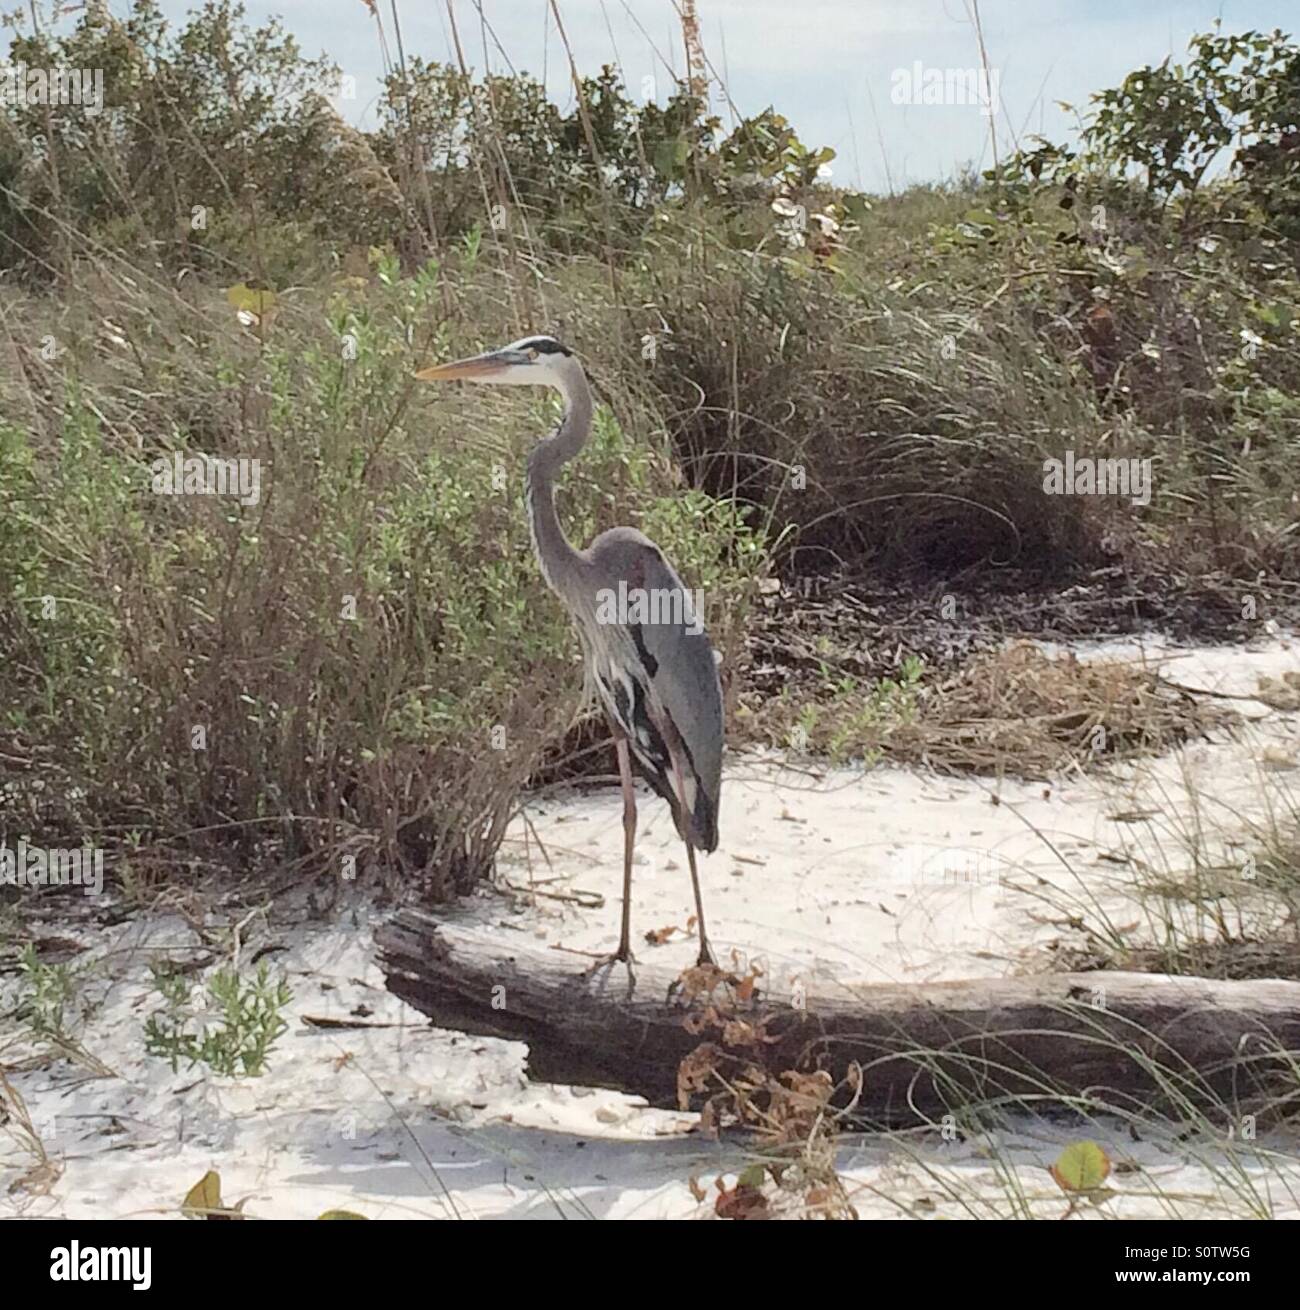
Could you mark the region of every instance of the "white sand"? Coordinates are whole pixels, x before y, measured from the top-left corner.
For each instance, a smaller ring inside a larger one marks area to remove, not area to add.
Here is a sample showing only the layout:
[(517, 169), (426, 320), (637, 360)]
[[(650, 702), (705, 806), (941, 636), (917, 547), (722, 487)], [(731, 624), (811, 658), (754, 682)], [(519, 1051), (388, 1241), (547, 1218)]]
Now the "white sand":
[[(359, 904), (323, 927), (245, 926), (244, 955), (269, 941), (288, 948), (267, 958), (293, 985), (290, 1025), (261, 1079), (220, 1079), (143, 1054), (143, 1021), (161, 1002), (150, 989), (147, 962), (164, 948), (199, 949), (194, 932), (177, 916), (140, 917), (97, 936), (75, 1035), (115, 1076), (97, 1077), (64, 1059), (10, 1075), (34, 1116), (54, 1168), (38, 1178), (22, 1135), (0, 1126), (0, 1214), (98, 1216), (169, 1213), (209, 1167), (222, 1173), (224, 1197), (260, 1217), (304, 1217), (338, 1206), (373, 1217), (698, 1216), (712, 1211), (694, 1200), (687, 1181), (744, 1167), (744, 1147), (691, 1132), (696, 1116), (651, 1110), (618, 1093), (527, 1084), (520, 1045), (428, 1029), (422, 1017), (387, 995), (371, 952), (369, 911)], [(1012, 781), (950, 779), (899, 769), (854, 770), (744, 756), (731, 759), (724, 788), (722, 849), (701, 865), (714, 945), (785, 980), (902, 981), (987, 976), (1048, 967), (1050, 942), (1080, 940), (1063, 922), (1069, 902), (1128, 928), (1129, 941), (1154, 939), (1129, 868), (1100, 857), (1123, 851), (1178, 867), (1177, 832), (1189, 828), (1189, 786), (1228, 831), (1262, 817), (1279, 787), (1300, 793), (1300, 773), (1285, 768), (1300, 718), (1248, 700), (1234, 705), (1255, 720), (1245, 739), (1208, 742), (1105, 778), (1061, 778), (1049, 788)], [(1081, 1129), (1017, 1118), (995, 1137), (948, 1142), (937, 1130), (845, 1142), (839, 1167), (863, 1216), (1061, 1214), (1065, 1204), (1045, 1171), (1065, 1142), (1089, 1134), (1140, 1168), (1116, 1178), (1106, 1214), (1200, 1217), (1231, 1212), (1300, 1216), (1300, 1145), (1292, 1131), (1232, 1145), (1223, 1133), (1134, 1143), (1118, 1123)], [(572, 950), (610, 950), (617, 935), (622, 829), (616, 789), (538, 798), (512, 830), (500, 864), (501, 892), (479, 895), (456, 914)], [(696, 948), (683, 930), (661, 947), (643, 941), (646, 931), (686, 925), (693, 906), (685, 864), (664, 805), (645, 791), (633, 915), (638, 955), (685, 966)], [(1191, 654), (1151, 647), (1177, 682), (1250, 695), (1258, 677), (1300, 670), (1300, 644), (1278, 637), (1256, 651), (1203, 649)], [(0, 1028), (0, 1065), (14, 1066), (37, 1049), (12, 1020)], [(306, 1030), (301, 1015), (348, 1017), (361, 1006), (371, 1030)], [(0, 978), (0, 1015), (20, 997), (17, 977)], [(1134, 656), (1132, 642), (1088, 649), (1086, 658)], [(1137, 810), (1153, 816), (1136, 823), (1115, 820)]]

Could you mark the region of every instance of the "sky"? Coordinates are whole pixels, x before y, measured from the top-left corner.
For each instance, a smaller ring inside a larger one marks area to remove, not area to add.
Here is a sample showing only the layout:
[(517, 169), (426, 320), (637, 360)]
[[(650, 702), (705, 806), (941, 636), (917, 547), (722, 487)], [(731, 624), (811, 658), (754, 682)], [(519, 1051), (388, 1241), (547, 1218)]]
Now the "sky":
[[(706, 54), (728, 91), (717, 107), (724, 122), (772, 106), (787, 117), (807, 146), (831, 146), (838, 156), (831, 167), (835, 181), (877, 194), (991, 165), (990, 115), (981, 103), (921, 103), (913, 81), (981, 67), (971, 0), (696, 0)], [(1188, 38), (1222, 18), (1226, 30), (1300, 28), (1300, 9), (1286, 0), (978, 0), (1000, 151), (1032, 132), (1065, 140), (1075, 121), (1056, 102), (1085, 106), (1090, 92), (1117, 84), (1132, 68), (1185, 52)], [(553, 99), (566, 109), (574, 101), (567, 63), (548, 0), (397, 0), (406, 52), (432, 60), (453, 60), (448, 11), (454, 13), (467, 61), (477, 70), (524, 70), (544, 78)], [(673, 0), (555, 0), (580, 71), (594, 73), (607, 61), (620, 64), (633, 95), (665, 99), (685, 61)], [(365, 0), (244, 0), (250, 20), (278, 15), (308, 54), (327, 53), (356, 83), (356, 100), (337, 102), (344, 116), (361, 126), (371, 123), (382, 63), (376, 23)], [(187, 0), (161, 0), (165, 15), (179, 19), (193, 5)], [(376, 0), (391, 45), (393, 0)], [(110, 0), (110, 8), (121, 15), (127, 0)]]

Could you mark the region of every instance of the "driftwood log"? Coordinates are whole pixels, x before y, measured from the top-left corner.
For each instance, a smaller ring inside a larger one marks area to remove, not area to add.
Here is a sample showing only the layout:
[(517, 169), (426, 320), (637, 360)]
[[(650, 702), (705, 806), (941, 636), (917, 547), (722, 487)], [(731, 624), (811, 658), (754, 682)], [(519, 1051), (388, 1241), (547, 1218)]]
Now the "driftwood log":
[(403, 911), (376, 933), (388, 989), (442, 1027), (527, 1042), (529, 1075), (541, 1081), (615, 1088), (668, 1107), (679, 1105), (678, 1067), (705, 1042), (739, 1067), (757, 1062), (770, 1072), (826, 1070), (866, 1122), (899, 1123), (952, 1110), (968, 1099), (1031, 1098), (1042, 1108), (1188, 1111), (1245, 1113), (1296, 1095), (1295, 1070), (1300, 1059), (1300, 981), (1216, 981), (1150, 974), (1096, 972), (910, 985), (820, 986), (802, 996), (770, 992), (761, 977), (748, 995), (723, 982), (707, 997), (688, 998), (675, 972), (646, 962), (636, 964), (634, 989), (621, 965), (589, 977), (576, 956), (436, 920), (421, 911)]

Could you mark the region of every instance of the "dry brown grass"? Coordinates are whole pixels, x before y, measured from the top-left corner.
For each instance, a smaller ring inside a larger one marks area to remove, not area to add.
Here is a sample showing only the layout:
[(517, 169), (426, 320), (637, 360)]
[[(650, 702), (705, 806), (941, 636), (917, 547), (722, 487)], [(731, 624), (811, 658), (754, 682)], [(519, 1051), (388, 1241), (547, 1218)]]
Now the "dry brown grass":
[(999, 650), (977, 654), (950, 675), (931, 684), (918, 669), (914, 681), (888, 679), (873, 684), (793, 692), (744, 709), (738, 717), (751, 740), (844, 758), (862, 757), (953, 772), (1046, 779), (1068, 772), (1165, 752), (1182, 742), (1233, 722), (1236, 715), (1226, 708), (1165, 681), (1153, 668), (1134, 662), (1084, 662), (1072, 655), (1053, 656), (1031, 643), (1020, 642)]

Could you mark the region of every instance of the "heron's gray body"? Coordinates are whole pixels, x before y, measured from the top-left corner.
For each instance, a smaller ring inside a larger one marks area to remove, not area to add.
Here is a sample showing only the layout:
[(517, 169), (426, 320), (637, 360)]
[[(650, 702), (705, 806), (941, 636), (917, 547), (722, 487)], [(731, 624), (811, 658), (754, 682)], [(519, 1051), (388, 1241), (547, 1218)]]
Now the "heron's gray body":
[[(607, 714), (621, 728), (644, 777), (672, 809), (679, 836), (708, 853), (718, 846), (718, 818), (723, 732), (722, 696), (717, 663), (708, 636), (692, 622), (661, 621), (636, 624), (599, 623), (580, 626), (597, 693)], [(584, 553), (599, 578), (625, 580), (629, 591), (683, 596), (688, 589), (656, 545), (638, 530), (622, 527), (603, 532)], [(672, 746), (679, 748), (686, 794), (685, 813), (674, 789)]]
[[(534, 448), (528, 461), (526, 500), (535, 553), (546, 581), (568, 609), (582, 640), (586, 665), (606, 716), (625, 735), (642, 775), (671, 806), (679, 835), (702, 851), (717, 848), (723, 726), (721, 687), (713, 648), (701, 625), (661, 621), (641, 624), (600, 622), (600, 594), (624, 583), (630, 591), (665, 590), (680, 597), (688, 594), (684, 583), (653, 541), (635, 529), (621, 526), (604, 532), (585, 550), (575, 550), (563, 535), (555, 508), (554, 487), (559, 468), (582, 449), (590, 421), (592, 399), (580, 364), (569, 356), (572, 365), (557, 372), (557, 385), (566, 400), (566, 413), (557, 430)], [(677, 802), (673, 770), (673, 748), (678, 752), (687, 798), (686, 810)]]
[[(583, 368), (575, 357), (551, 337), (527, 337), (502, 350), (421, 371), (423, 380), (474, 380), (509, 385), (549, 385), (560, 391), (566, 407), (558, 429), (538, 443), (528, 458), (526, 504), (535, 553), (544, 578), (570, 614), (581, 639), (587, 674), (614, 733), (624, 797), (624, 907), (617, 959), (630, 960), (629, 925), (635, 816), (631, 762), (669, 805), (686, 848), (696, 902), (701, 962), (714, 962), (707, 940), (694, 848), (712, 852), (718, 845), (718, 817), (723, 741), (723, 707), (717, 660), (686, 587), (654, 541), (632, 528), (620, 527), (602, 533), (586, 550), (575, 549), (565, 537), (556, 512), (554, 486), (561, 467), (582, 450), (592, 423), (592, 398)], [(611, 613), (608, 601), (613, 596), (674, 597), (676, 606)]]

